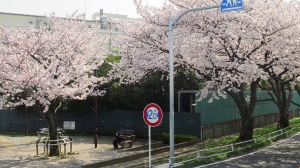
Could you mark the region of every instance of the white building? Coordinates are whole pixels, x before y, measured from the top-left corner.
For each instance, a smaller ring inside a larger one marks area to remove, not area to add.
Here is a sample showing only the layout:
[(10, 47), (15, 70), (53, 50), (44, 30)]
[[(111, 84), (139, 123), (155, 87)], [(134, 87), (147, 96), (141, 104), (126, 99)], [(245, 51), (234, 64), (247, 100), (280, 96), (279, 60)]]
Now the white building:
[[(29, 27), (40, 28), (38, 27), (42, 24), (48, 24), (45, 16), (37, 15), (20, 14), (16, 13), (10, 13), (0, 12), (0, 23), (1, 25), (5, 24), (8, 26)], [(101, 9), (100, 12), (97, 12), (93, 14), (91, 19), (89, 20), (85, 18), (85, 14), (81, 18), (86, 20), (87, 27), (88, 26), (92, 24), (98, 24), (103, 23), (101, 24), (101, 28), (99, 31), (100, 34), (105, 34), (110, 33), (114, 37), (122, 33), (118, 30), (118, 29), (115, 24), (112, 20), (115, 18), (127, 18), (127, 15), (104, 13), (103, 13)], [(113, 42), (111, 38), (105, 42), (104, 47), (109, 50), (112, 50), (112, 46)]]

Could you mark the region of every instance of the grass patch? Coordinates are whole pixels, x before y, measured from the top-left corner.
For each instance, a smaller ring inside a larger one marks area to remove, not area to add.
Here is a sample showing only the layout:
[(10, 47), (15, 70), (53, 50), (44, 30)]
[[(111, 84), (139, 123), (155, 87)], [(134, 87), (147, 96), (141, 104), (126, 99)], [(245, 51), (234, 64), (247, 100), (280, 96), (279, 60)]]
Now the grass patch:
[(213, 148), (219, 146), (227, 145), (236, 141), (238, 137), (237, 135), (231, 135), (233, 136), (229, 136), (220, 138), (213, 140), (210, 139), (203, 141), (205, 145), (204, 148), (205, 149), (209, 148)]
[[(300, 131), (300, 118), (295, 118), (290, 121), (290, 128), (285, 129), (281, 131), (277, 131), (277, 124), (272, 125), (261, 128), (254, 129), (253, 135), (253, 139), (256, 139), (256, 142), (252, 140), (248, 142), (242, 142), (240, 143), (237, 141), (238, 137), (237, 135), (232, 135), (215, 139), (205, 139), (203, 142), (205, 147), (195, 149), (193, 153), (187, 154), (186, 156), (180, 157), (175, 159), (175, 163), (189, 160), (195, 158), (195, 160), (189, 162), (185, 162), (183, 166), (178, 166), (183, 168), (188, 167), (199, 165), (207, 164), (213, 162), (226, 159), (235, 156), (251, 152), (260, 148), (266, 147), (272, 143), (285, 138)], [(197, 151), (201, 151), (200, 152), (201, 159), (197, 159), (198, 155)]]

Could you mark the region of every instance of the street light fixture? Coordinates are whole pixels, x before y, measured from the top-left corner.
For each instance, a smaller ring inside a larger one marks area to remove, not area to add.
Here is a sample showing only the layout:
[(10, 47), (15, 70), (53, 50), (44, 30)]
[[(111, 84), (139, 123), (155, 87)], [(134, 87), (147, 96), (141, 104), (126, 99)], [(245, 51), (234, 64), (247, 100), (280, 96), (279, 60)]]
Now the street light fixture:
[(219, 5), (212, 5), (214, 6), (210, 6), (195, 8), (188, 9), (184, 11), (180, 14), (178, 15), (174, 18), (170, 18), (169, 21), (169, 78), (170, 82), (169, 86), (170, 92), (170, 120), (170, 132), (170, 151), (169, 166), (172, 166), (174, 163), (174, 85), (173, 66), (173, 62), (174, 64), (173, 57), (173, 26), (175, 22), (179, 20), (182, 16), (189, 12), (203, 10), (215, 8), (219, 8), (221, 6)]

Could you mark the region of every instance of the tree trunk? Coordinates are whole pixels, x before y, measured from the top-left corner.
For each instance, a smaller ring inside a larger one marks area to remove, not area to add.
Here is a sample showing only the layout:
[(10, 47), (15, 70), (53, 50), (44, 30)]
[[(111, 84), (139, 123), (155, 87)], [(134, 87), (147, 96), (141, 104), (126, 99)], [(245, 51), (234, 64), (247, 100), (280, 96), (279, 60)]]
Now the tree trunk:
[(300, 97), (300, 88), (298, 84), (298, 83), (294, 85), (294, 87)]
[[(292, 101), (293, 93), (293, 91), (290, 85), (288, 84), (282, 84), (280, 85), (281, 93), (281, 97), (276, 98), (279, 100), (278, 107), (280, 111), (279, 110), (280, 116), (280, 121), (279, 119), (280, 125), (280, 129), (286, 128), (289, 127), (289, 108)], [(286, 98), (286, 94), (285, 85), (287, 86), (288, 90), (288, 95)]]
[(246, 112), (241, 112), (239, 113), (244, 115), (241, 115), (241, 129), (239, 137), (239, 141), (240, 140), (244, 141), (253, 139), (254, 120), (252, 115), (248, 115), (250, 114)]
[(49, 110), (46, 114), (45, 112), (45, 118), (48, 124), (49, 129), (49, 133), (50, 139), (52, 142), (50, 142), (50, 149), (49, 156), (58, 156), (59, 154), (58, 145), (54, 145), (57, 144), (57, 141), (54, 140), (57, 140), (57, 127), (55, 118), (55, 114), (54, 116)]
[(248, 100), (246, 100), (245, 95), (243, 89), (243, 84), (240, 88), (240, 92), (228, 91), (229, 90), (225, 91), (232, 97), (236, 104), (239, 110), (239, 113), (241, 117), (241, 125), (240, 134), (238, 139), (242, 141), (245, 141), (253, 139), (253, 134), (254, 124), (253, 113), (256, 105), (257, 99), (257, 87), (260, 80), (261, 79), (257, 79), (256, 81), (251, 82), (250, 87), (250, 96)]
[(45, 114), (43, 111), (45, 107), (44, 107), (39, 104), (35, 104), (33, 107), (34, 110), (38, 112), (47, 123), (48, 125), (50, 141), (53, 141), (49, 143), (50, 147), (49, 156), (58, 156), (59, 154), (59, 152), (57, 142), (56, 140), (58, 139), (57, 134), (56, 115), (56, 111), (60, 108), (61, 104), (61, 101), (58, 99), (56, 99), (51, 101), (51, 105), (50, 105), (48, 110)]
[(253, 139), (253, 134), (254, 124), (253, 113), (256, 103), (257, 100), (256, 96), (256, 92), (252, 91), (251, 94), (252, 97), (249, 104), (246, 102), (243, 91), (241, 91), (237, 94), (236, 94), (232, 92), (228, 92), (234, 100), (239, 110), (239, 113), (241, 117), (241, 125), (240, 134), (238, 139), (242, 141), (250, 140)]
[(288, 110), (284, 110), (286, 109), (280, 111), (280, 118), (279, 122), (280, 128), (281, 129), (289, 127), (289, 114)]

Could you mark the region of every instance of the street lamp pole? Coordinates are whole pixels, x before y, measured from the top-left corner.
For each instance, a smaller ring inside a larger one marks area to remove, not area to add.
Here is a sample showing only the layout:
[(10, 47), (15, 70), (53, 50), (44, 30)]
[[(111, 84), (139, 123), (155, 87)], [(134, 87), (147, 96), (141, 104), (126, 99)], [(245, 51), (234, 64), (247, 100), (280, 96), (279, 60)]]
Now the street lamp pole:
[(175, 22), (179, 20), (182, 16), (189, 12), (203, 10), (215, 8), (219, 8), (221, 6), (219, 5), (212, 5), (214, 6), (210, 6), (195, 8), (188, 9), (184, 11), (180, 14), (174, 18), (170, 18), (169, 21), (169, 76), (170, 102), (169, 107), (170, 105), (170, 119), (169, 117), (170, 123), (169, 121), (170, 127), (170, 151), (169, 166), (172, 166), (174, 163), (174, 85), (173, 66), (173, 62), (174, 64), (173, 57), (173, 26)]

